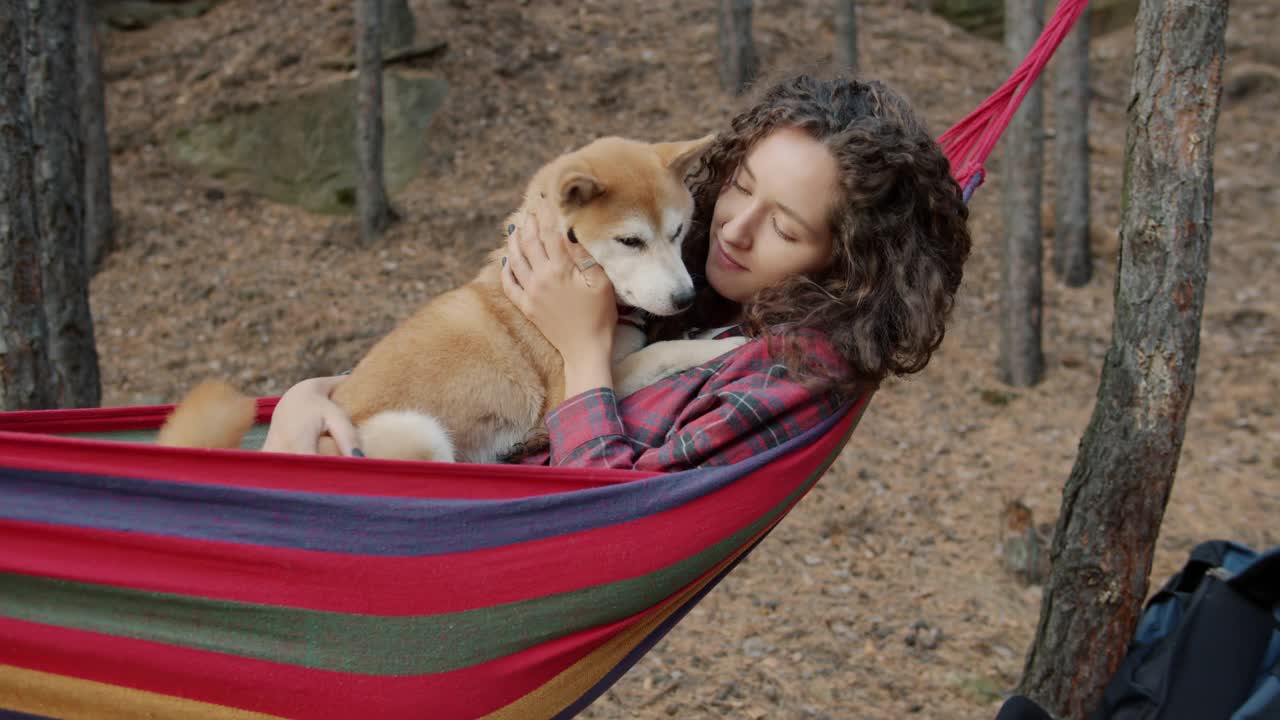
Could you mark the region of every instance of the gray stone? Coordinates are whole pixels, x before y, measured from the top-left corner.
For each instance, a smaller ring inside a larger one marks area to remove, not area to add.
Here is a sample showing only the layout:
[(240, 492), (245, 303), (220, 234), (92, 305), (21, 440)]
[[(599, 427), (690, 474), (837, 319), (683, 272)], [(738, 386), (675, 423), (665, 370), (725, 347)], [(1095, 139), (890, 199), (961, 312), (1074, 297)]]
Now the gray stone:
[(214, 6), (218, 0), (189, 0), (181, 2), (156, 2), (148, 0), (113, 0), (106, 2), (99, 2), (99, 15), (110, 27), (120, 30), (140, 30), (163, 21), (173, 19), (188, 19), (202, 15)]
[[(177, 131), (169, 146), (176, 159), (220, 179), (246, 187), (279, 202), (297, 205), (317, 213), (350, 214), (355, 208), (358, 165), (355, 150), (355, 81), (349, 78), (312, 93), (254, 109), (248, 113), (228, 115)], [(385, 182), (389, 195), (405, 187), (419, 171), (425, 155), (427, 126), (433, 113), (442, 105), (448, 86), (442, 79), (384, 74)]]

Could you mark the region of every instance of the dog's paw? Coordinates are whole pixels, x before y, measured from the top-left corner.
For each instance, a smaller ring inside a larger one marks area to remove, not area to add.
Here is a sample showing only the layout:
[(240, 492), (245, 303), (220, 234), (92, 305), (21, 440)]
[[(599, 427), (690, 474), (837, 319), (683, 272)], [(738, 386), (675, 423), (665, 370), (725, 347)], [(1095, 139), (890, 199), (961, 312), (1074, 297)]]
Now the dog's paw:
[(750, 338), (743, 336), (734, 336), (719, 339), (700, 341), (697, 342), (708, 343), (708, 352), (710, 353), (706, 360), (713, 359), (727, 353), (737, 349), (750, 342)]

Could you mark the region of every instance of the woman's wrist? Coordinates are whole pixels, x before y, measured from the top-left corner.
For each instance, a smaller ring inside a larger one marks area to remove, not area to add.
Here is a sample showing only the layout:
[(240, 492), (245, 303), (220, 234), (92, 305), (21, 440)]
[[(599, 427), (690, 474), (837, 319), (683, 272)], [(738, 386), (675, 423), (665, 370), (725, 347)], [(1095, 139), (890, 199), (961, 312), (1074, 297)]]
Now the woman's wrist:
[(565, 359), (564, 369), (565, 377), (565, 398), (573, 397), (588, 390), (604, 387), (613, 388), (611, 353), (610, 348), (604, 348), (603, 351), (584, 353), (574, 353)]

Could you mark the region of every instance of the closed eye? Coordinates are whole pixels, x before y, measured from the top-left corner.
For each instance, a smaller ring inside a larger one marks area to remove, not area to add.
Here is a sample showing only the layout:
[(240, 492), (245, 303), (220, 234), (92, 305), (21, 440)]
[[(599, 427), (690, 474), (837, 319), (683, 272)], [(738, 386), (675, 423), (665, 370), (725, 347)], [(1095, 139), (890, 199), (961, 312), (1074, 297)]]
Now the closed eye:
[(646, 243), (643, 239), (637, 236), (625, 236), (616, 238), (617, 242), (627, 247), (639, 249), (644, 247)]
[(675, 242), (680, 236), (684, 225), (680, 224), (672, 235), (672, 242)]
[(792, 243), (798, 241), (795, 237), (788, 234), (782, 230), (775, 219), (773, 223), (774, 228), (778, 235), (781, 236), (784, 241)]

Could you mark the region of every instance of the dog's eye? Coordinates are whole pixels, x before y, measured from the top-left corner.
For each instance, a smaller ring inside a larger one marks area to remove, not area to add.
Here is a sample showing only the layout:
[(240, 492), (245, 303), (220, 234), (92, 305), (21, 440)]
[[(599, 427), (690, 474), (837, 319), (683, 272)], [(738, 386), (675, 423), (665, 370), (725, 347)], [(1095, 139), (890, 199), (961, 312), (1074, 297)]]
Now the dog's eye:
[(645, 247), (645, 242), (642, 238), (635, 236), (626, 236), (617, 238), (615, 240), (626, 247), (639, 249)]
[(676, 229), (672, 236), (672, 242), (675, 242), (680, 236), (683, 229), (683, 225), (681, 224)]

